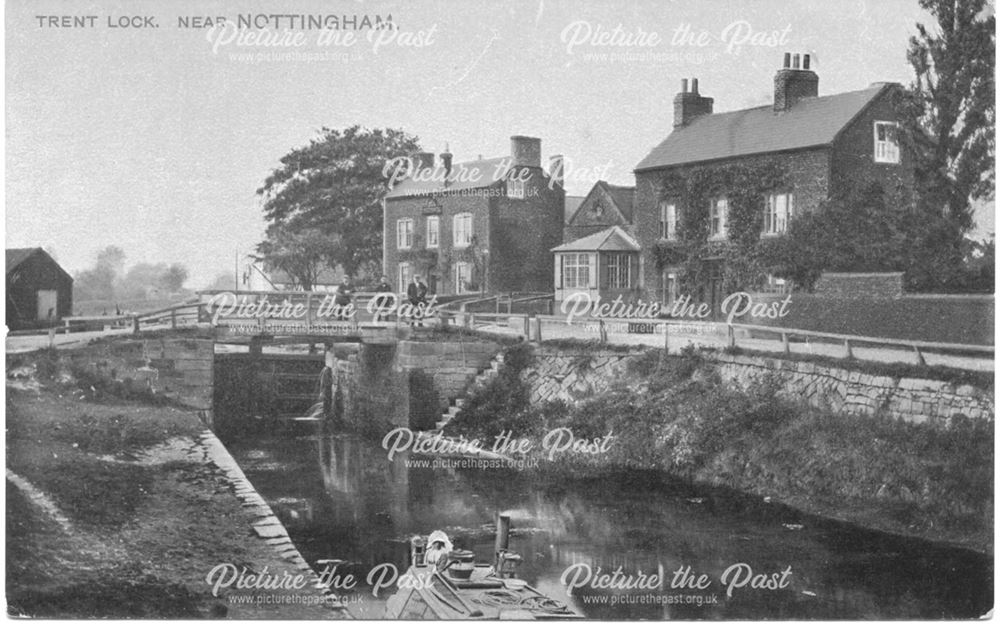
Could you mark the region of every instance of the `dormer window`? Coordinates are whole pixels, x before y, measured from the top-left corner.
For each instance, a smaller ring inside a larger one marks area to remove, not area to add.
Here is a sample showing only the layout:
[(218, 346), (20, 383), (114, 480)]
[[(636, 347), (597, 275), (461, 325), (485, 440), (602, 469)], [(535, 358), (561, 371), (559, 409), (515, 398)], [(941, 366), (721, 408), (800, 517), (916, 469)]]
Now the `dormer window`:
[(900, 160), (898, 137), (898, 125), (896, 122), (884, 121), (876, 121), (874, 124), (874, 161), (877, 163), (898, 164)]

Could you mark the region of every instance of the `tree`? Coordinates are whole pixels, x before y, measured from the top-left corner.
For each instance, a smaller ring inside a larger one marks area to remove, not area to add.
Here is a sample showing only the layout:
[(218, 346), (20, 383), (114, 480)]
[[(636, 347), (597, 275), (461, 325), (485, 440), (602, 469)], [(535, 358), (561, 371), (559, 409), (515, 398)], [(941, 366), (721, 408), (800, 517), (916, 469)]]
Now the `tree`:
[(204, 289), (207, 290), (232, 291), (237, 289), (236, 279), (232, 272), (225, 272), (217, 275)]
[(932, 29), (917, 23), (918, 35), (911, 37), (907, 57), (915, 72), (915, 78), (902, 103), (904, 133), (915, 158), (918, 204), (924, 213), (944, 215), (952, 224), (949, 244), (958, 246), (962, 234), (972, 225), (970, 200), (992, 197), (994, 184), (995, 138), (995, 15), (986, 0), (919, 0), (919, 5), (934, 17), (937, 25)]
[(268, 229), (267, 239), (258, 245), (257, 249), (260, 259), (270, 268), (285, 271), (292, 279), (296, 286), (306, 291), (313, 289), (320, 272), (329, 265), (339, 247), (341, 240), (336, 234), (328, 235), (318, 228), (298, 228), (294, 226), (275, 225)]
[[(341, 131), (326, 128), (305, 147), (295, 149), (281, 158), (281, 166), (274, 170), (257, 192), (262, 197), (268, 228), (266, 239), (257, 249), (266, 258), (274, 251), (280, 251), (280, 262), (273, 258), (268, 261), (276, 267), (311, 269), (318, 256), (316, 249), (304, 254), (303, 260), (295, 261), (295, 249), (287, 246), (295, 230), (310, 230), (337, 241), (338, 246), (328, 247), (320, 255), (330, 267), (341, 265), (349, 276), (355, 276), (360, 267), (380, 263), (382, 247), (382, 214), (381, 201), (387, 190), (386, 162), (406, 156), (420, 150), (416, 138), (396, 129), (364, 129), (354, 126)], [(315, 275), (301, 275), (285, 269), (303, 285), (314, 283)]]
[(168, 293), (175, 293), (181, 291), (185, 282), (189, 278), (189, 273), (187, 269), (183, 264), (173, 263), (163, 272), (160, 278), (160, 284)]
[(74, 297), (76, 301), (99, 300), (111, 300), (115, 298), (115, 284), (124, 267), (125, 254), (119, 246), (108, 246), (96, 254), (95, 264), (93, 268), (78, 273), (74, 280)]

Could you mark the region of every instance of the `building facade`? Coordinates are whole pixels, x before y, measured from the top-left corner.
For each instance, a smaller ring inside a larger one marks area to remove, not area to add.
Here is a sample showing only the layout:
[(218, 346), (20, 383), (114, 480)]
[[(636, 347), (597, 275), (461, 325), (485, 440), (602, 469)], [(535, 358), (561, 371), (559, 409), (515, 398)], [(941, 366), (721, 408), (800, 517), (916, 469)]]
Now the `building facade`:
[(783, 67), (775, 74), (773, 102), (762, 107), (713, 114), (714, 100), (699, 94), (697, 79), (683, 81), (674, 101), (674, 131), (636, 166), (634, 232), (643, 250), (645, 295), (668, 304), (685, 288), (696, 292), (690, 296), (717, 308), (727, 289), (782, 289), (781, 282), (769, 277), (740, 276), (733, 251), (751, 249), (756, 243), (784, 236), (792, 217), (818, 209), (824, 201), (873, 182), (905, 199), (913, 195), (913, 164), (897, 139), (898, 119), (893, 102), (901, 86), (891, 83), (874, 83), (862, 90), (819, 97), (817, 74), (810, 69), (810, 56), (785, 54)]
[(73, 279), (50, 255), (41, 248), (6, 249), (6, 324), (11, 329), (35, 328), (53, 325), (61, 318), (72, 315), (72, 299)]
[(419, 153), (412, 158), (413, 166), (405, 180), (398, 183), (384, 198), (383, 267), (397, 291), (404, 291), (414, 274), (422, 277), (431, 293), (443, 296), (484, 293), (525, 292), (552, 292), (552, 249), (562, 241), (565, 195), (561, 179), (562, 157), (552, 156), (548, 173), (541, 165), (541, 139), (514, 135), (509, 156), (454, 163), (449, 152), (442, 153), (436, 163), (433, 153)]

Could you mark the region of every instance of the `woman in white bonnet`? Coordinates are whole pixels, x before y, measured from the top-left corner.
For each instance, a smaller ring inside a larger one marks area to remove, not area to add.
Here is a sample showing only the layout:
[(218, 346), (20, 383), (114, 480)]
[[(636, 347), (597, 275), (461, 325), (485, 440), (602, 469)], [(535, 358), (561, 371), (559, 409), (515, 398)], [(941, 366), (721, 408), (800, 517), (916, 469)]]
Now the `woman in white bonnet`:
[(453, 549), (453, 546), (447, 535), (443, 531), (435, 530), (428, 537), (428, 548), (425, 555), (426, 564), (434, 565), (437, 570), (443, 570), (447, 565), (449, 556)]

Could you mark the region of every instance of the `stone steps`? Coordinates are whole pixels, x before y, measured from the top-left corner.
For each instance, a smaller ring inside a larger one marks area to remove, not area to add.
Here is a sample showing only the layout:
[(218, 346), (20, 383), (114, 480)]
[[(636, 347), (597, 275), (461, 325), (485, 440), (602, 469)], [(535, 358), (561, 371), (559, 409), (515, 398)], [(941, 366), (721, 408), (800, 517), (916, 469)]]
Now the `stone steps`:
[(468, 403), (468, 394), (483, 388), (498, 375), (500, 366), (503, 364), (503, 353), (498, 353), (490, 362), (488, 367), (479, 372), (468, 387), (466, 391), (465, 396), (454, 399), (446, 412), (442, 414), (442, 419), (435, 424), (435, 431), (439, 432), (445, 428), (450, 422)]

